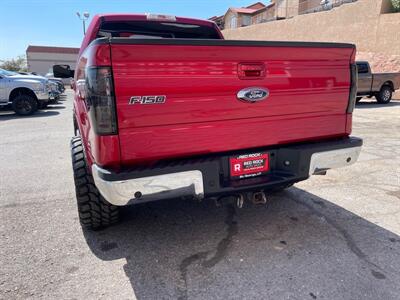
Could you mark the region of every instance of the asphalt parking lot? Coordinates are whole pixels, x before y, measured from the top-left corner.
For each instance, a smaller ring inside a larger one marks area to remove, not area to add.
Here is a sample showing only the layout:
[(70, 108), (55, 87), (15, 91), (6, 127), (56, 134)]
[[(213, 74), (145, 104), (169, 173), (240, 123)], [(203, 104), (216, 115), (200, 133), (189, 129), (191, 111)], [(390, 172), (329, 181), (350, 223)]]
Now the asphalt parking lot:
[(30, 117), (21, 118), (8, 111), (0, 110), (0, 250), (0, 299), (44, 298), (49, 299), (326, 299), (400, 299), (400, 101), (378, 106), (375, 102), (358, 104), (355, 113), (353, 134), (364, 138), (364, 148), (359, 162), (351, 167), (328, 172), (328, 176), (317, 176), (285, 191), (271, 196), (267, 207), (249, 206), (237, 211), (231, 206), (216, 208), (213, 202), (194, 203), (180, 200), (143, 205), (125, 210), (122, 223), (109, 229), (97, 232), (82, 232), (78, 221), (70, 162), (69, 143), (72, 132), (72, 95), (70, 90), (60, 103)]

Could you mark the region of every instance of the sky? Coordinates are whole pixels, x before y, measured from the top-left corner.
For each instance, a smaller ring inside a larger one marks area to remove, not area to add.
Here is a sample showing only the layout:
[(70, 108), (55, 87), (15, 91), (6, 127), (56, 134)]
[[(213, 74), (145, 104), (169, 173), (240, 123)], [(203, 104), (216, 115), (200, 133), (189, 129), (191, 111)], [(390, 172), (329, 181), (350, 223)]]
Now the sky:
[(215, 15), (223, 15), (229, 7), (240, 7), (247, 6), (258, 1), (254, 0), (0, 0), (1, 4), (0, 23), (0, 60), (9, 59), (24, 54), (28, 45), (64, 46), (69, 47), (79, 47), (83, 36), (82, 21), (77, 17), (76, 12), (89, 12), (91, 16), (100, 13), (120, 12), (127, 13), (161, 13), (173, 15), (206, 19)]

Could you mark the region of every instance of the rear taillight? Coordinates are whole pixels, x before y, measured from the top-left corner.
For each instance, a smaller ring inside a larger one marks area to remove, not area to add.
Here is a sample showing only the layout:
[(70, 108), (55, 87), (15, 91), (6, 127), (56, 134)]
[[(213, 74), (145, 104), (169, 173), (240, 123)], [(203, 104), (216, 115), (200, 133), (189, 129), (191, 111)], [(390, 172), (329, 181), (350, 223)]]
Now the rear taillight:
[(115, 98), (112, 74), (112, 71), (110, 67), (90, 67), (86, 69), (86, 86), (85, 96), (93, 128), (96, 134), (101, 135), (108, 135), (117, 134), (117, 122), (116, 115)]
[(350, 67), (350, 79), (351, 83), (350, 88), (349, 98), (347, 110), (347, 113), (352, 113), (354, 109), (356, 101), (357, 94), (358, 76), (357, 65), (355, 64), (351, 64)]

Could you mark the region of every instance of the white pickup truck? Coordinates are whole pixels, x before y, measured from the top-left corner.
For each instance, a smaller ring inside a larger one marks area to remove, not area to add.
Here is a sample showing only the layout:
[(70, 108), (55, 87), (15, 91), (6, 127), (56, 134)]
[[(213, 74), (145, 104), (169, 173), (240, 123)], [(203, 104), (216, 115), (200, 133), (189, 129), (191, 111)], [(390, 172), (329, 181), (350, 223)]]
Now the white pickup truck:
[(21, 75), (15, 72), (0, 69), (0, 107), (2, 106), (11, 105), (14, 111), (19, 115), (32, 115), (38, 108), (45, 107), (49, 100), (49, 94), (51, 87), (47, 78), (34, 75)]

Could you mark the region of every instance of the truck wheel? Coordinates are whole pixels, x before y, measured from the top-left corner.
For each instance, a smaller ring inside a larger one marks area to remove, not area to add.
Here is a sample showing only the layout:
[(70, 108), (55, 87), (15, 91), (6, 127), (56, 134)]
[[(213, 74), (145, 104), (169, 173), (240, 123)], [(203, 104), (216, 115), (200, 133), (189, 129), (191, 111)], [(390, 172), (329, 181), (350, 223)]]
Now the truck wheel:
[(88, 171), (88, 166), (84, 154), (81, 138), (79, 137), (74, 137), (71, 141), (71, 148), (72, 162), (76, 195), (80, 222), (82, 227), (93, 230), (103, 229), (119, 221), (119, 207), (113, 205), (107, 202), (101, 195), (94, 183), (93, 177)]
[(386, 86), (382, 86), (381, 90), (379, 92), (376, 96), (377, 102), (382, 104), (386, 104), (390, 102), (392, 98), (392, 94), (393, 92), (390, 86), (384, 85)]
[(25, 116), (33, 114), (37, 109), (37, 104), (38, 106), (36, 99), (29, 95), (25, 94), (20, 94), (13, 99), (12, 103), (12, 107), (15, 113), (19, 115)]

